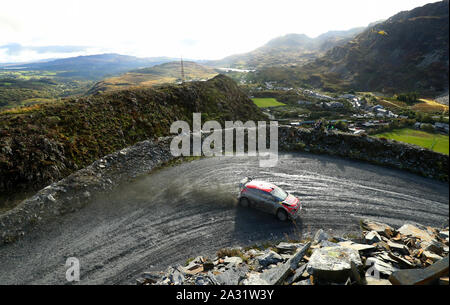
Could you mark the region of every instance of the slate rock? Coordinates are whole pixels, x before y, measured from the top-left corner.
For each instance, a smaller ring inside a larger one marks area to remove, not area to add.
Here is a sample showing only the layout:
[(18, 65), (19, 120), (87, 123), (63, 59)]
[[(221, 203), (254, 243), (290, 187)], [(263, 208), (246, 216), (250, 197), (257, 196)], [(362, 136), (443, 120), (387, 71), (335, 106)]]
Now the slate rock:
[(246, 266), (239, 266), (233, 265), (232, 267), (221, 273), (217, 274), (214, 275), (214, 277), (215, 281), (219, 283), (219, 285), (238, 285), (242, 280), (246, 278), (246, 275), (248, 271), (248, 267)]
[(378, 242), (382, 241), (382, 239), (380, 235), (375, 231), (371, 231), (365, 235), (365, 240), (370, 244), (378, 243)]
[(311, 280), (309, 279), (305, 279), (307, 280), (303, 280), (298, 282), (293, 283), (293, 285), (299, 285), (308, 286), (312, 285)]
[(424, 251), (421, 255), (427, 259), (431, 260), (432, 262), (436, 262), (442, 259), (442, 257), (436, 254), (429, 251)]
[(314, 237), (314, 241), (317, 243), (319, 243), (324, 240), (328, 240), (330, 238), (328, 234), (321, 229), (320, 229), (315, 233)]
[(225, 257), (224, 260), (224, 264), (227, 264), (238, 265), (242, 263), (243, 263), (243, 262), (242, 258), (238, 257)]
[(283, 264), (280, 265), (275, 268), (266, 271), (261, 274), (261, 278), (265, 281), (270, 285), (281, 285), (289, 275), (291, 275), (297, 269), (300, 262), (310, 247), (312, 243), (309, 243), (304, 246), (298, 251), (296, 253), (293, 257)]
[(259, 273), (251, 273), (247, 275), (247, 278), (242, 281), (242, 285), (269, 285), (267, 282), (262, 279)]
[(257, 257), (256, 259), (257, 261), (262, 267), (266, 267), (272, 264), (275, 264), (279, 262), (282, 262), (283, 260), (282, 256), (275, 252), (271, 250), (268, 251), (262, 255)]
[(323, 240), (320, 242), (320, 246), (323, 247), (334, 247), (339, 246), (339, 244), (331, 242), (327, 240)]
[(301, 278), (307, 267), (307, 264), (305, 264), (295, 270), (294, 274), (293, 274), (286, 279), (286, 284), (289, 285), (293, 283), (298, 281), (299, 278)]
[(163, 275), (159, 272), (145, 272), (142, 274), (142, 278), (148, 283), (155, 283), (159, 281), (162, 277)]
[(360, 252), (367, 252), (375, 250), (376, 248), (375, 246), (371, 245), (356, 243), (355, 243), (351, 241), (345, 241), (343, 242), (339, 242), (338, 245), (341, 246), (350, 248), (356, 250)]
[(445, 245), (435, 240), (430, 240), (432, 241), (424, 241), (420, 243), (420, 247), (425, 250), (423, 251), (428, 251), (434, 253), (438, 255), (442, 255), (444, 251), (445, 252), (448, 252), (447, 250)]
[(281, 242), (276, 247), (279, 251), (281, 253), (291, 253), (295, 252), (298, 247), (302, 246), (302, 244), (295, 243), (291, 243)]
[(406, 236), (410, 236), (414, 237), (423, 241), (430, 241), (434, 239), (434, 238), (427, 230), (419, 228), (416, 226), (410, 224), (406, 224), (399, 228), (398, 231), (399, 233)]
[(168, 277), (173, 284), (176, 285), (182, 285), (185, 279), (182, 268), (179, 266), (178, 266), (174, 268), (168, 268), (171, 269), (168, 273), (169, 275)]
[(408, 255), (409, 253), (408, 247), (405, 245), (399, 243), (391, 242), (393, 241), (388, 241), (388, 243), (387, 243), (389, 247), (392, 251), (397, 252), (401, 254)]
[(353, 261), (358, 268), (363, 265), (358, 251), (347, 247), (339, 246), (337, 247), (327, 247), (315, 250), (309, 260), (307, 269), (308, 273), (312, 275), (319, 280), (324, 280), (328, 282), (345, 282), (351, 274), (351, 262)]
[(361, 221), (361, 225), (363, 229), (370, 231), (374, 231), (378, 233), (379, 234), (384, 235), (387, 237), (391, 237), (393, 233), (394, 232), (395, 232), (394, 228), (386, 224), (368, 219), (364, 219), (362, 220)]

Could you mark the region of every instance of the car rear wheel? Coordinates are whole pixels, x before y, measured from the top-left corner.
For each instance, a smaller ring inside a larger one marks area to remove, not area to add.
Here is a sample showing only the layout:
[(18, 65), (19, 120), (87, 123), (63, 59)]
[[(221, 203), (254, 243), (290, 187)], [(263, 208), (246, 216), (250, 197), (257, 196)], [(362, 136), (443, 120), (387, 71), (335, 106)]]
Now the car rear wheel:
[(281, 209), (278, 210), (276, 215), (279, 220), (282, 221), (286, 221), (288, 217), (287, 213), (285, 213), (287, 212)]
[(239, 200), (240, 206), (245, 207), (245, 208), (249, 206), (249, 202), (247, 198), (240, 198), (240, 202)]

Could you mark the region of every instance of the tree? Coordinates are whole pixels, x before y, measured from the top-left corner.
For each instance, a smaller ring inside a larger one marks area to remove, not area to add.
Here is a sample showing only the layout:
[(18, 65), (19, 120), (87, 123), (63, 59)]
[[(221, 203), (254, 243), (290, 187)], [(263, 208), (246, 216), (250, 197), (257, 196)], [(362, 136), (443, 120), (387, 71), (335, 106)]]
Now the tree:
[(435, 130), (433, 126), (434, 125), (428, 124), (422, 124), (421, 129), (423, 129), (425, 131), (430, 132), (434, 132)]
[(344, 132), (348, 131), (348, 124), (346, 122), (342, 121), (338, 121), (335, 125), (336, 128), (342, 131), (346, 131)]
[(418, 96), (416, 92), (410, 92), (408, 93), (404, 93), (397, 96), (397, 100), (404, 102), (407, 104), (413, 104), (417, 102), (418, 100)]

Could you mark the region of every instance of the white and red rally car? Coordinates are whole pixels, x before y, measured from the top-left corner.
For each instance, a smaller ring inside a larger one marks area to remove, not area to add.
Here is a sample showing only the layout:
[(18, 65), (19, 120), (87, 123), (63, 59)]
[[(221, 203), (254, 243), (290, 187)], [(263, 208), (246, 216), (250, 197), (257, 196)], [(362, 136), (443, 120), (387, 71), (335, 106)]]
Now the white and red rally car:
[(302, 206), (299, 199), (283, 190), (279, 187), (271, 183), (252, 179), (247, 177), (241, 181), (239, 186), (240, 190), (239, 197), (238, 197), (240, 205), (244, 207), (252, 207), (277, 216), (279, 220), (284, 221), (288, 219), (296, 219), (302, 209)]

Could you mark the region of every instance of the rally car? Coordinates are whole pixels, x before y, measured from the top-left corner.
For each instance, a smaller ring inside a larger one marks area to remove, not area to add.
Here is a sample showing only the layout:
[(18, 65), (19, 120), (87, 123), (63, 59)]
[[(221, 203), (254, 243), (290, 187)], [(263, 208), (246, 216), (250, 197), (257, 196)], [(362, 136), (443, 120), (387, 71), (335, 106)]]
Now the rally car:
[(238, 198), (240, 205), (244, 207), (252, 207), (277, 216), (279, 220), (284, 221), (297, 218), (302, 208), (302, 206), (299, 199), (283, 190), (279, 187), (271, 183), (257, 180), (247, 177), (241, 181), (239, 185), (240, 190)]

